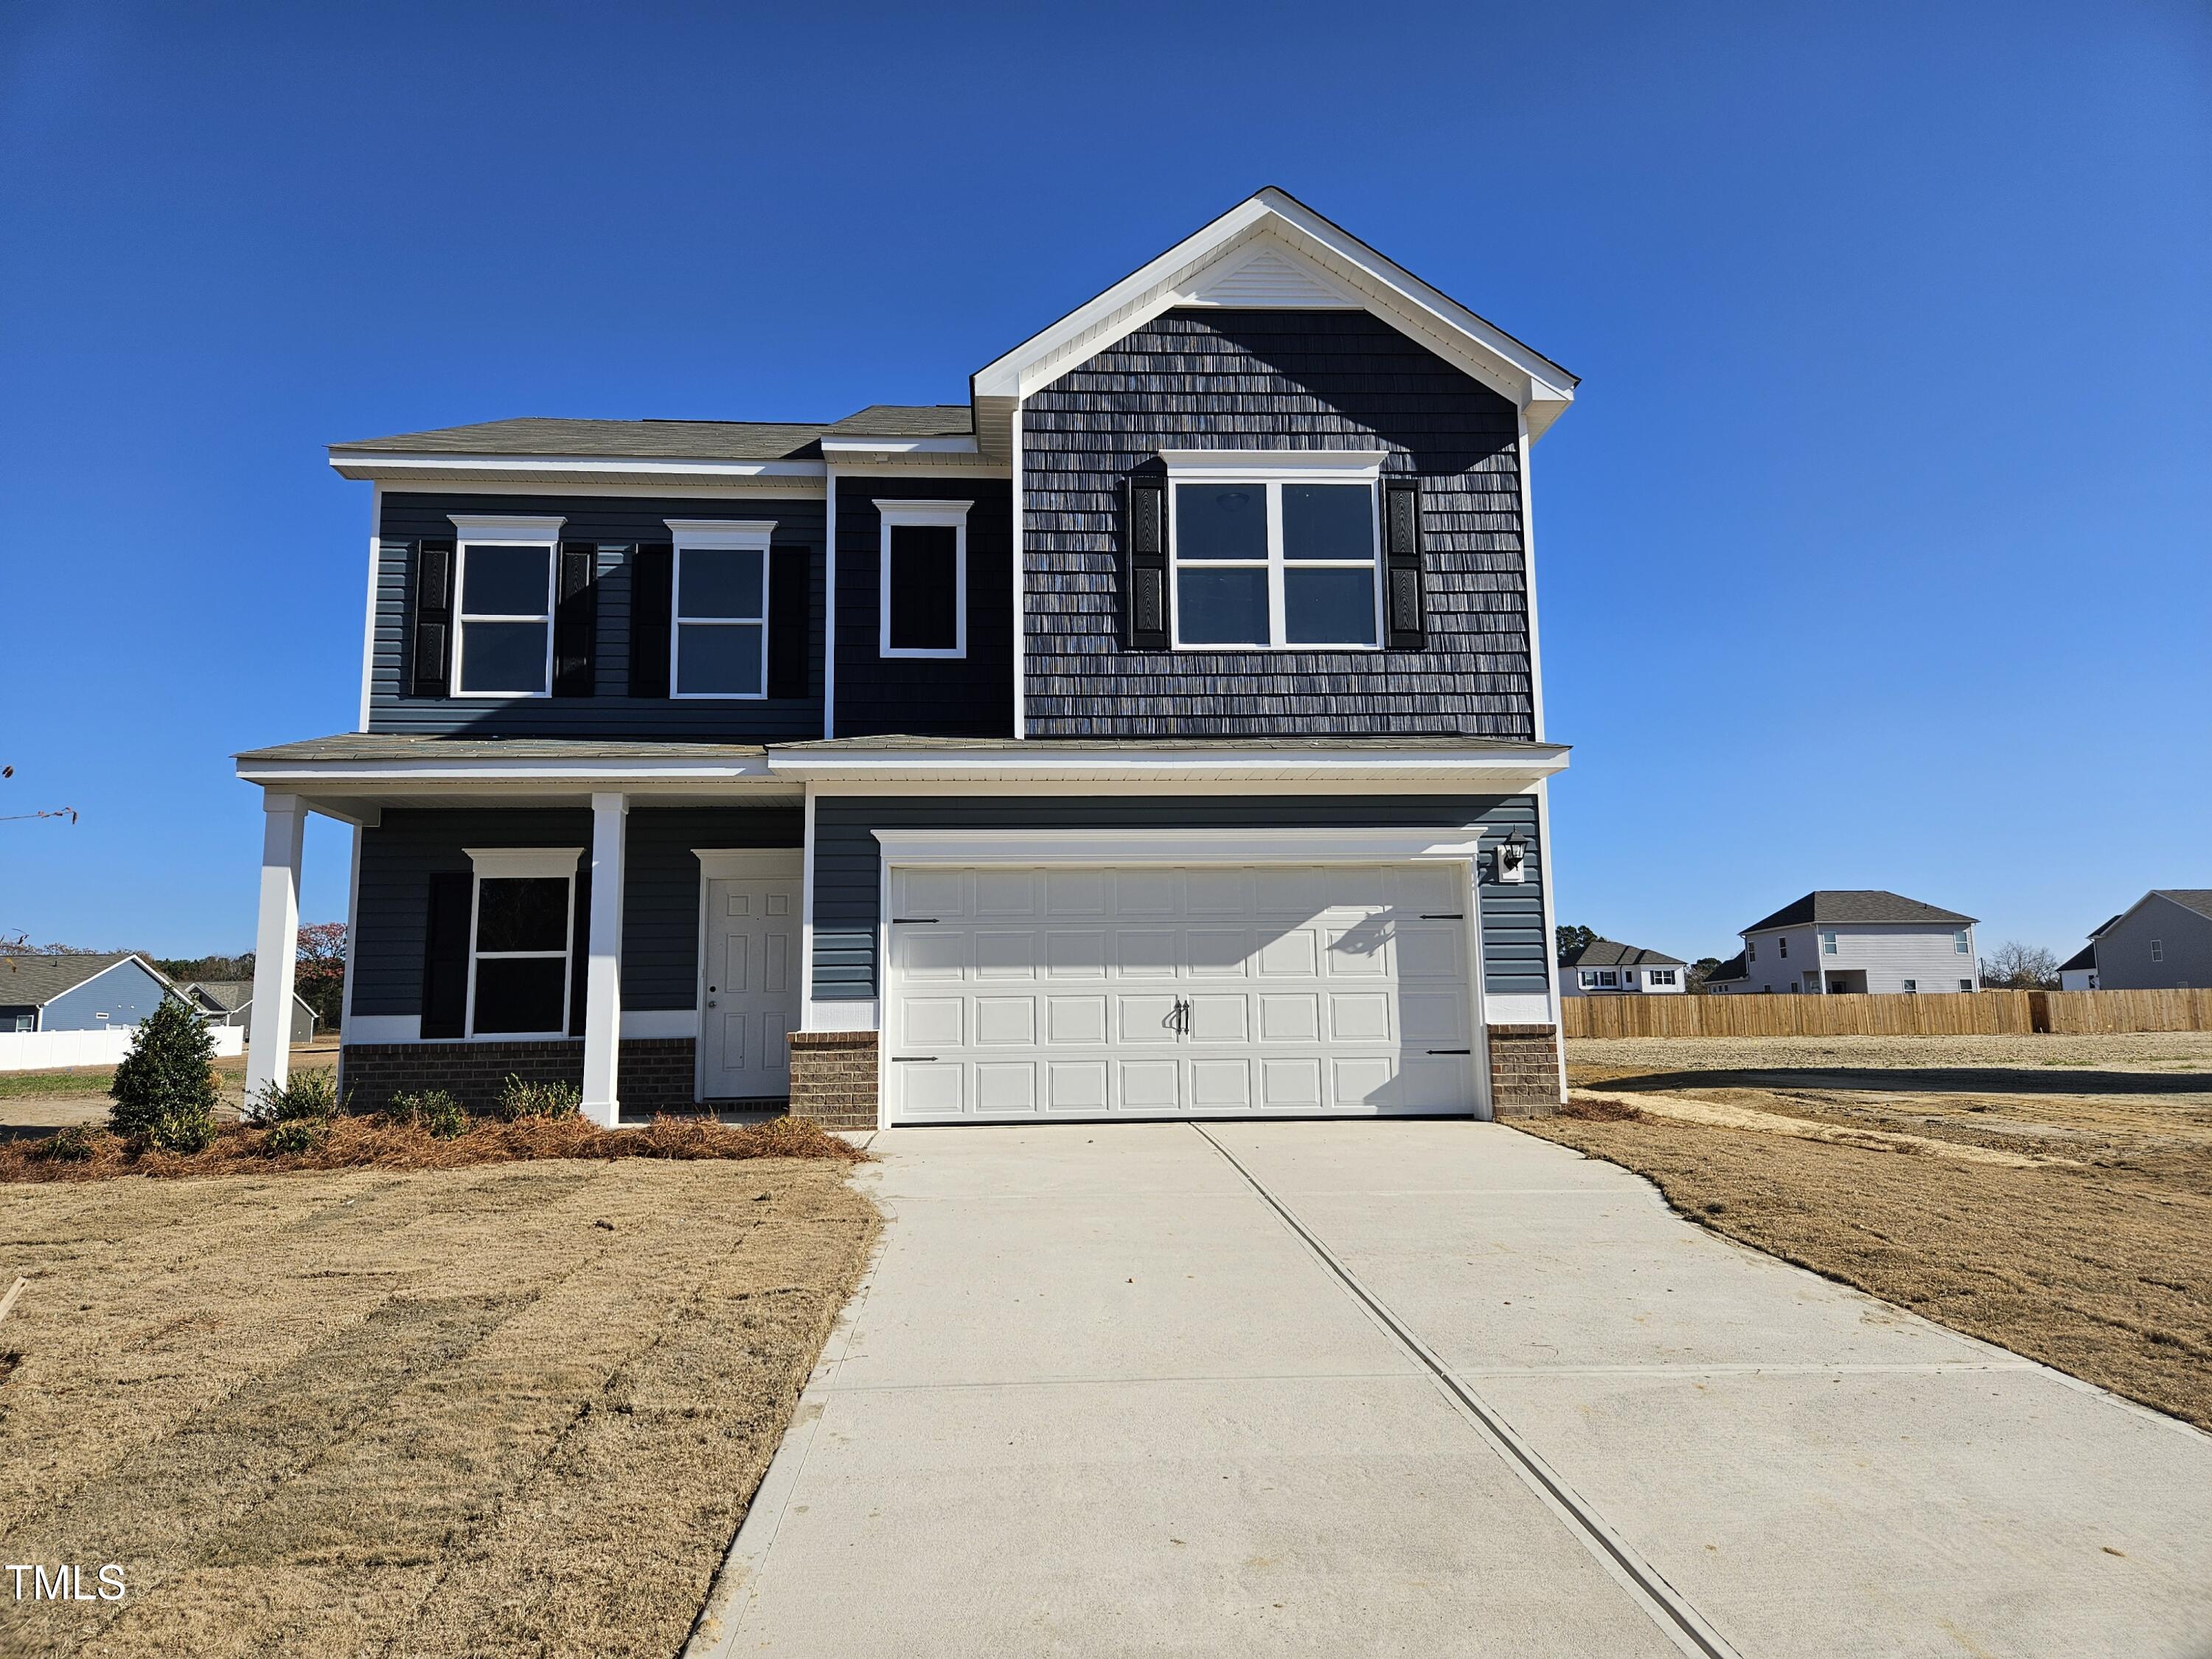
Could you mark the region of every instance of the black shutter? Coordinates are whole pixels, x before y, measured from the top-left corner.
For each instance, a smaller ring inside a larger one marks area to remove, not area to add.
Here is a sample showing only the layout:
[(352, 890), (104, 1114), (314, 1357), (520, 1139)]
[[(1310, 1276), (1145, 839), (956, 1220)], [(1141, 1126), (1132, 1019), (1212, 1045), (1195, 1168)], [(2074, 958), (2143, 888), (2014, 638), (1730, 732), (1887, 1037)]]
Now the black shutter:
[(455, 544), (453, 539), (422, 539), (416, 545), (411, 695), (420, 697), (444, 697), (449, 695), (453, 586)]
[(1391, 477), (1384, 482), (1387, 617), (1387, 646), (1393, 650), (1421, 650), (1426, 647), (1419, 489), (1417, 479)]
[(560, 547), (555, 626), (553, 696), (568, 697), (589, 696), (594, 694), (598, 546), (590, 543), (562, 543)]
[(465, 1036), (473, 877), (467, 873), (440, 873), (429, 877), (426, 921), (420, 1034), (425, 1038)]
[(1168, 558), (1165, 480), (1154, 477), (1135, 477), (1130, 482), (1127, 583), (1125, 599), (1127, 641), (1130, 650), (1165, 652), (1170, 645), (1167, 614)]
[(635, 698), (665, 699), (671, 695), (670, 668), (673, 568), (673, 545), (670, 543), (639, 544), (632, 556), (629, 696)]
[(811, 554), (804, 547), (775, 547), (770, 555), (767, 645), (768, 657), (767, 695), (770, 699), (806, 697), (810, 690), (809, 677), (812, 643), (810, 627)]
[(590, 933), (589, 927), (592, 878), (588, 866), (579, 870), (574, 884), (574, 913), (572, 933), (568, 1030), (571, 1036), (584, 1035)]

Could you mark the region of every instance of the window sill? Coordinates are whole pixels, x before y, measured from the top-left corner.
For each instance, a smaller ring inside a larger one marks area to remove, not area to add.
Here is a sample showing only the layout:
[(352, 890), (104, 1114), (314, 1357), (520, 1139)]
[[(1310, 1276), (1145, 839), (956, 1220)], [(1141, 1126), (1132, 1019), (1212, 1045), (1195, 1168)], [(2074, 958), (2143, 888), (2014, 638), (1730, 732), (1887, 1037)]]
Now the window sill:
[(966, 659), (968, 654), (964, 648), (936, 649), (886, 647), (879, 649), (878, 659), (886, 660), (913, 659), (957, 660)]

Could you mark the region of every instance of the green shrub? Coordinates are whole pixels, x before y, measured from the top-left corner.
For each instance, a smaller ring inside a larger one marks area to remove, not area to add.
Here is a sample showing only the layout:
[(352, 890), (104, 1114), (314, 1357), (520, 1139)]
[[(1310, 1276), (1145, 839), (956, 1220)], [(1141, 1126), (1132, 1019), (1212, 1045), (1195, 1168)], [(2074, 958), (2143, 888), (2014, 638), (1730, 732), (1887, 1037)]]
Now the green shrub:
[(465, 1133), (468, 1127), (467, 1114), (459, 1100), (446, 1090), (431, 1089), (419, 1091), (395, 1094), (383, 1112), (386, 1121), (397, 1127), (419, 1127), (438, 1139), (453, 1139)]
[(563, 1082), (526, 1082), (511, 1073), (502, 1082), (498, 1103), (499, 1115), (510, 1122), (533, 1118), (559, 1118), (575, 1114), (580, 1110), (581, 1093), (579, 1086)]
[(300, 1116), (278, 1121), (269, 1129), (264, 1138), (264, 1149), (271, 1155), (302, 1153), (317, 1149), (329, 1138), (331, 1119)]
[(337, 1115), (339, 1105), (333, 1070), (315, 1070), (298, 1072), (283, 1084), (265, 1084), (253, 1107), (252, 1121), (264, 1126), (295, 1121), (327, 1122)]
[(52, 1161), (71, 1163), (88, 1161), (94, 1156), (94, 1130), (89, 1125), (79, 1124), (67, 1127), (46, 1139), (37, 1149), (40, 1155)]
[(180, 999), (167, 996), (137, 1029), (131, 1048), (116, 1069), (111, 1084), (111, 1127), (120, 1135), (145, 1137), (168, 1150), (179, 1150), (172, 1142), (191, 1139), (204, 1119), (207, 1138), (212, 1138), (213, 1112), (221, 1097), (210, 1064), (215, 1054), (212, 1036), (199, 1016)]

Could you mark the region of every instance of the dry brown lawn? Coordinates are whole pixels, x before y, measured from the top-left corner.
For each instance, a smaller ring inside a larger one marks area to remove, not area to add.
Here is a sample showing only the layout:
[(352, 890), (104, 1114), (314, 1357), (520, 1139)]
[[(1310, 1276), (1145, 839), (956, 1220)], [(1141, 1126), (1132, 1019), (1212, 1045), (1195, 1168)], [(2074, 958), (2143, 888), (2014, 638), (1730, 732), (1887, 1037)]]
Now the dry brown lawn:
[[(2212, 1036), (2172, 1034), (2140, 1036), (1679, 1040), (1570, 1043), (1570, 1085), (1589, 1091), (1578, 1113), (1516, 1125), (1651, 1177), (1677, 1210), (1719, 1232), (2206, 1427), (2212, 1428)], [(1688, 1118), (1700, 1105), (1733, 1108), (1725, 1124)], [(1993, 1149), (2013, 1156), (1996, 1163), (1959, 1149)], [(1806, 1125), (1838, 1139), (1806, 1139)]]
[(630, 1159), (0, 1186), (0, 1286), (23, 1273), (30, 1285), (0, 1334), (0, 1562), (58, 1562), (123, 1565), (130, 1594), (118, 1604), (0, 1601), (0, 1653), (10, 1655), (669, 1655), (679, 1648), (868, 1249), (878, 1218), (834, 1160), (684, 1163)]

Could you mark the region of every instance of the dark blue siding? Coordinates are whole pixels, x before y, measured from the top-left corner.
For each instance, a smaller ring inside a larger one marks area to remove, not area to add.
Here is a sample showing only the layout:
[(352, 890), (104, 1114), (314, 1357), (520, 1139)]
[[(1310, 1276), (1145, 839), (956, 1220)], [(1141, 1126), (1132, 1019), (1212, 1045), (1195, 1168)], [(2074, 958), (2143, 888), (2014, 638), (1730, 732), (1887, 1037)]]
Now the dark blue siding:
[[(371, 690), (371, 731), (389, 732), (786, 741), (822, 737), (825, 508), (823, 498), (733, 499), (387, 494), (383, 498)], [(451, 538), (454, 514), (563, 517), (563, 540), (595, 542), (600, 548), (595, 673), (597, 693), (588, 699), (419, 699), (405, 694), (411, 672), (410, 630), (413, 547), (419, 538)], [(640, 543), (668, 542), (668, 519), (774, 521), (775, 544), (813, 551), (808, 607), (811, 647), (808, 697), (746, 702), (637, 700), (629, 697), (631, 550)]]
[[(1044, 737), (1473, 734), (1526, 739), (1534, 734), (1521, 523), (1516, 412), (1513, 404), (1366, 313), (1186, 309), (1164, 313), (1024, 403), (1025, 564), (1024, 690), (1028, 735)], [(1163, 448), (1387, 448), (1387, 472), (1420, 477), (1428, 646), (1419, 653), (1140, 653), (1122, 649), (1121, 580), (1127, 477)]]
[(1536, 803), (1533, 795), (1499, 797), (1223, 797), (821, 799), (816, 802), (813, 994), (822, 1000), (859, 1000), (874, 996), (881, 873), (877, 829), (1376, 828), (1395, 826), (1480, 826), (1485, 846), (1495, 844), (1517, 828), (1528, 838), (1528, 880), (1516, 885), (1484, 884), (1480, 900), (1486, 986), (1491, 993), (1545, 993), (1548, 988), (1543, 920), (1544, 853), (1538, 842)]
[[(1012, 736), (1012, 483), (1004, 478), (853, 477), (841, 474), (837, 481), (838, 610), (835, 735)], [(884, 659), (880, 654), (881, 521), (875, 500), (972, 500), (967, 520), (967, 656), (963, 659)]]
[[(389, 811), (378, 828), (362, 832), (354, 1012), (368, 1017), (419, 1014), (428, 878), (434, 872), (470, 871), (467, 847), (590, 846), (592, 817), (586, 810)], [(699, 869), (693, 848), (797, 848), (803, 838), (803, 813), (793, 805), (751, 808), (633, 809), (629, 821), (623, 950), (623, 1000), (628, 1011), (688, 1011), (696, 1007)]]

